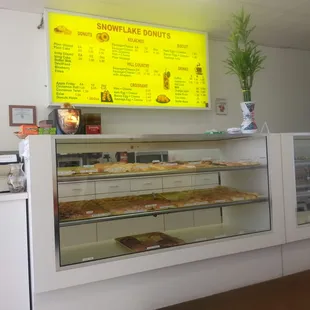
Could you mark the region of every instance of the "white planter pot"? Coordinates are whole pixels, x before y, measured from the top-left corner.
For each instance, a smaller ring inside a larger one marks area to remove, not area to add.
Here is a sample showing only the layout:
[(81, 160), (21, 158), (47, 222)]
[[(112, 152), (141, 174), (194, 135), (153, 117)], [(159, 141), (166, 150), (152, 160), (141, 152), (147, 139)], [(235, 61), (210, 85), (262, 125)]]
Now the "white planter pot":
[(251, 101), (247, 102), (244, 102), (240, 103), (241, 108), (243, 115), (243, 121), (241, 125), (241, 129), (242, 133), (247, 134), (252, 134), (256, 133), (258, 129), (255, 120), (254, 115), (255, 103)]

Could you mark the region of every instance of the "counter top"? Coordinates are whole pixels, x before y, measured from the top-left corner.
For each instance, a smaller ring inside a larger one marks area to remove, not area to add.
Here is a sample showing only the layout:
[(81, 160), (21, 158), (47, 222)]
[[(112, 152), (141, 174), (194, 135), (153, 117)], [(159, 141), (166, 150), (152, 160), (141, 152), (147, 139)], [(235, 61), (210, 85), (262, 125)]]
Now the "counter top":
[(7, 201), (20, 200), (26, 200), (28, 197), (28, 193), (26, 192), (22, 192), (24, 193), (0, 193), (0, 203), (3, 202)]

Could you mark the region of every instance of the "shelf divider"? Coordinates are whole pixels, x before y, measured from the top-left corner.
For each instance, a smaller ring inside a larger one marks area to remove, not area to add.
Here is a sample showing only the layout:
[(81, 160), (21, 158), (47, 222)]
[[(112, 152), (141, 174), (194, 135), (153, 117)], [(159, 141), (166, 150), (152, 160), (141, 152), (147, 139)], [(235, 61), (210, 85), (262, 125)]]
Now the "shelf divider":
[(116, 174), (94, 174), (79, 176), (58, 176), (58, 183), (70, 183), (75, 181), (78, 182), (85, 181), (104, 180), (109, 179), (132, 178), (143, 177), (162, 176), (177, 175), (186, 174), (209, 173), (221, 172), (238, 171), (248, 170), (267, 169), (267, 165), (254, 165), (250, 166), (226, 167), (222, 166), (211, 168), (196, 168), (180, 170), (161, 171), (151, 172), (126, 173)]

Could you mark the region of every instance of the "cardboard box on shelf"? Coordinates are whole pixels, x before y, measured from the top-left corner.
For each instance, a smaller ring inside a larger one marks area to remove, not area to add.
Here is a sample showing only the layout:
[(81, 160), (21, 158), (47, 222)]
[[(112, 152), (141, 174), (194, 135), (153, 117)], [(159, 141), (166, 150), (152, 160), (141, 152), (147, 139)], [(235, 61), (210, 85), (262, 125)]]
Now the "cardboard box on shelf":
[(21, 125), (19, 131), (20, 134), (25, 135), (38, 135), (38, 126), (34, 125)]

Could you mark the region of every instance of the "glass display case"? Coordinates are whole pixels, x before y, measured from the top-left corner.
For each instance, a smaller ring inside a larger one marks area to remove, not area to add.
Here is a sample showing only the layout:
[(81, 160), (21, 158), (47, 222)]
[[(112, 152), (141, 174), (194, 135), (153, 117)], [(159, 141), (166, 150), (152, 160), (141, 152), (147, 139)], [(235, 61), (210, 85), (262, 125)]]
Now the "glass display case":
[(310, 140), (304, 137), (294, 137), (294, 151), (295, 155), (294, 157), (295, 169), (296, 191), (296, 198), (297, 206), (296, 210), (297, 214), (297, 224), (300, 225), (310, 224)]
[(33, 292), (38, 293), (101, 281), (127, 275), (225, 256), (272, 247), (285, 243), (283, 184), (280, 134), (256, 135), (226, 135), (191, 134), (187, 135), (147, 135), (129, 136), (107, 135), (88, 135), (30, 136), (20, 144), (20, 153), (24, 159), (27, 178), (31, 276)]
[[(53, 170), (56, 258), (58, 268), (102, 260), (107, 260), (138, 256), (148, 252), (165, 251), (169, 248), (179, 248), (231, 238), (238, 238), (271, 230), (271, 205), (268, 166), (268, 156), (267, 137), (262, 135), (250, 137), (241, 136), (213, 135), (166, 135), (162, 136), (119, 137), (109, 136), (75, 138), (65, 137), (55, 137), (53, 144)], [(142, 161), (137, 159), (136, 154), (147, 154)], [(158, 154), (166, 154), (158, 159)]]
[(285, 210), (287, 237), (288, 242), (309, 238), (310, 236), (310, 134), (298, 133), (294, 134), (281, 134), (282, 154), (283, 178)]

